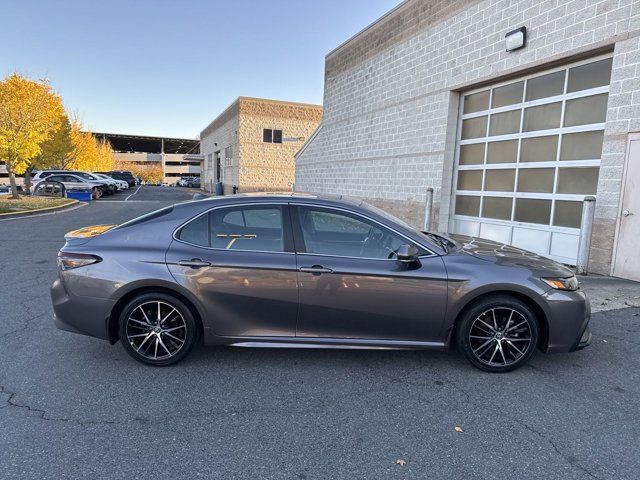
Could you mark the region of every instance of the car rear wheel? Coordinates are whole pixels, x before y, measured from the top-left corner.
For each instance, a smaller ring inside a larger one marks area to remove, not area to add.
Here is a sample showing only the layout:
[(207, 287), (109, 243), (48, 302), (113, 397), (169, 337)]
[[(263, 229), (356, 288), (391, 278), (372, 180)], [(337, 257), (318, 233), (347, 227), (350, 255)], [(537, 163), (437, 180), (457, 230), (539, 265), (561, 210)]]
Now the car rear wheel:
[(190, 310), (184, 303), (170, 295), (162, 293), (146, 293), (135, 298), (124, 308), (120, 317), (120, 340), (127, 353), (137, 360), (148, 365), (161, 366), (166, 366), (174, 364), (186, 357), (192, 350), (196, 342), (198, 334), (197, 324)]
[(482, 299), (464, 312), (457, 329), (457, 346), (471, 364), (482, 370), (495, 373), (511, 371), (524, 365), (532, 356), (537, 346), (539, 337), (539, 328), (535, 314), (527, 305), (515, 298), (504, 295), (498, 295)]

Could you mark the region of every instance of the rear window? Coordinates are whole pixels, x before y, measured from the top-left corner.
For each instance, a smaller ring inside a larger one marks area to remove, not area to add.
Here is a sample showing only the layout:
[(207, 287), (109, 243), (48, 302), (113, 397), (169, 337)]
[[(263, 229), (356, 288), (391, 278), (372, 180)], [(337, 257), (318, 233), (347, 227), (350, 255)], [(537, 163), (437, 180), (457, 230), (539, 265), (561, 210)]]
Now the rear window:
[(194, 245), (218, 249), (269, 252), (284, 252), (284, 244), (283, 210), (281, 206), (239, 206), (211, 210), (208, 214), (201, 215), (182, 227), (178, 234), (180, 240)]
[(146, 214), (126, 222), (117, 226), (112, 230), (116, 230), (140, 224), (163, 216), (168, 214), (173, 211), (174, 206), (169, 206)]

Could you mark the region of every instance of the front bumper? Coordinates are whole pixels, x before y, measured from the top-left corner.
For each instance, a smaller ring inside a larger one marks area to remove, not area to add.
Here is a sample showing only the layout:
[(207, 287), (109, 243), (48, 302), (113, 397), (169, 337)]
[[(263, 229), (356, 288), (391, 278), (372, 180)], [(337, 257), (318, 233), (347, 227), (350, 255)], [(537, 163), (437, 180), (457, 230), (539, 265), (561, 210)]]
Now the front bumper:
[(587, 347), (591, 343), (592, 337), (589, 327), (591, 312), (589, 300), (582, 290), (573, 291), (551, 290), (541, 296), (546, 300), (548, 325), (548, 339), (546, 351), (550, 353), (571, 352)]

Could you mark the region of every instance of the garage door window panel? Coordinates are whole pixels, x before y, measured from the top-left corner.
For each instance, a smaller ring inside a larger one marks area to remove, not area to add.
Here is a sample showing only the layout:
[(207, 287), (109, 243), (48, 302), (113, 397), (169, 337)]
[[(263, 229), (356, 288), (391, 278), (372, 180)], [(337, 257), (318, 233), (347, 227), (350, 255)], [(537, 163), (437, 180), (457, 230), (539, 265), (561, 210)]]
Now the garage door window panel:
[(464, 120), (462, 124), (462, 139), (470, 139), (484, 137), (486, 136), (487, 122), (487, 116), (482, 116), (480, 117), (472, 118)]
[(484, 91), (480, 92), (466, 96), (464, 100), (464, 114), (487, 110), (489, 107), (489, 99), (490, 93), (489, 89)]
[(528, 132), (542, 130), (557, 129), (560, 125), (562, 106), (561, 102), (552, 103), (533, 107), (525, 109), (523, 131)]
[(456, 204), (455, 213), (458, 215), (471, 216), (475, 217), (479, 216), (480, 204), (480, 197), (476, 196), (458, 195), (456, 197)]
[(512, 206), (513, 202), (513, 198), (497, 197), (484, 197), (482, 207), (482, 217), (503, 220), (511, 220)]
[(520, 121), (521, 111), (519, 110), (510, 111), (491, 115), (491, 122), (489, 136), (495, 136), (518, 133), (520, 129)]
[(486, 169), (485, 191), (496, 191), (513, 192), (515, 179), (515, 169)]
[(524, 81), (517, 82), (493, 89), (492, 104), (492, 108), (498, 108), (523, 102)]
[(566, 73), (564, 70), (552, 73), (532, 78), (527, 80), (526, 95), (526, 100), (531, 101), (553, 96), (562, 95), (564, 92), (564, 86)]
[(458, 190), (469, 190), (478, 191), (482, 190), (482, 186), (483, 170), (461, 170), (458, 174), (458, 179), (457, 186)]
[(571, 68), (569, 72), (568, 86), (567, 91), (572, 92), (609, 85), (610, 81), (613, 58), (608, 58), (603, 60)]
[(516, 238), (526, 230), (548, 239), (548, 243), (540, 246), (539, 251), (557, 260), (573, 263), (577, 255), (577, 241), (565, 242), (560, 250), (553, 244), (554, 233), (578, 237), (582, 210), (581, 201), (584, 195), (596, 195), (607, 111), (612, 59), (604, 55), (596, 59), (583, 60), (561, 67), (490, 86), (463, 96), (456, 163), (456, 178), (452, 208), (452, 232), (486, 234), (500, 229), (503, 241)]
[(487, 164), (508, 163), (515, 163), (517, 160), (518, 144), (518, 140), (509, 140), (507, 141), (490, 142), (488, 145), (487, 154)]
[(459, 159), (460, 165), (473, 165), (480, 164), (484, 163), (484, 159), (485, 143), (479, 143), (475, 144), (462, 145), (460, 148)]
[(517, 198), (516, 202), (514, 220), (520, 222), (548, 225), (550, 220), (551, 206), (551, 200), (521, 198)]
[(557, 157), (558, 143), (559, 139), (559, 135), (554, 135), (548, 136), (526, 138), (522, 139), (521, 144), (521, 151), (520, 162), (542, 162), (555, 161)]
[(519, 170), (518, 181), (518, 186), (517, 191), (520, 192), (548, 193), (553, 193), (555, 170), (554, 168), (524, 168)]
[(606, 119), (607, 106), (608, 102), (608, 94), (595, 95), (568, 100), (566, 104), (564, 123), (565, 127), (593, 124), (604, 123)]
[(589, 168), (560, 168), (558, 171), (558, 182), (557, 193), (568, 194), (591, 195), (595, 195), (597, 191), (597, 187), (599, 172), (599, 167), (593, 167)]

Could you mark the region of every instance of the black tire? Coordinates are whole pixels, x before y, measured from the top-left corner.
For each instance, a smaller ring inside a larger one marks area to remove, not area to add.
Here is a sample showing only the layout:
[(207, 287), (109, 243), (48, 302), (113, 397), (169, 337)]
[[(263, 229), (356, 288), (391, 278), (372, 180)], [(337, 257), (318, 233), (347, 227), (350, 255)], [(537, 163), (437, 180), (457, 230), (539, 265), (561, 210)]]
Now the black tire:
[[(122, 311), (119, 320), (119, 330), (120, 340), (126, 352), (139, 362), (154, 366), (167, 366), (175, 364), (182, 360), (191, 352), (197, 341), (199, 331), (197, 322), (189, 308), (180, 300), (169, 294), (159, 292), (141, 294), (130, 301)], [(174, 309), (179, 315), (174, 314), (170, 309)], [(168, 317), (164, 322), (160, 321), (164, 317)], [(156, 307), (159, 311), (156, 315)], [(156, 304), (162, 305), (157, 308)]]
[(456, 334), (457, 347), (473, 366), (481, 370), (493, 373), (500, 373), (514, 370), (527, 363), (537, 348), (540, 332), (537, 316), (524, 302), (507, 295), (493, 295), (481, 299), (474, 303), (462, 313), (457, 325)]
[(92, 190), (92, 196), (94, 200), (96, 200), (102, 197), (102, 190), (98, 187), (93, 187)]

